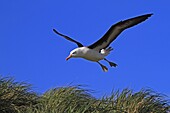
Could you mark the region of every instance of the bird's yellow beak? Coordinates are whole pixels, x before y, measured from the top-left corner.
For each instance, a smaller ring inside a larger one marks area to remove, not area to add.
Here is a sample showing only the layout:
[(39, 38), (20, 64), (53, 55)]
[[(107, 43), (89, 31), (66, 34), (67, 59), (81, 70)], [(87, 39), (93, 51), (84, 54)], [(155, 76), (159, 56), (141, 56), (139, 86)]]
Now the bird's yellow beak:
[(68, 60), (73, 56), (71, 54), (65, 59)]

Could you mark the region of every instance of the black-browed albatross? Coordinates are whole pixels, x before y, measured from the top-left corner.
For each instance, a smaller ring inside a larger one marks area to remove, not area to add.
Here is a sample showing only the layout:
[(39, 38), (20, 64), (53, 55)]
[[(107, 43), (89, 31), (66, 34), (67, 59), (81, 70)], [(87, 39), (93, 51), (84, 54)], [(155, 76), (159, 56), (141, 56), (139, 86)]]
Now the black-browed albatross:
[(78, 46), (79, 47), (71, 51), (69, 56), (65, 59), (68, 60), (73, 57), (76, 58), (83, 58), (87, 60), (94, 61), (92, 62), (97, 62), (102, 68), (104, 72), (107, 72), (108, 70), (109, 69), (98, 61), (103, 60), (104, 60), (108, 62), (111, 67), (113, 66), (115, 67), (118, 65), (115, 63), (111, 62), (105, 58), (113, 49), (110, 47), (108, 47), (117, 37), (120, 33), (126, 29), (138, 24), (144, 21), (153, 14), (147, 14), (143, 15), (132, 18), (122, 21), (119, 22), (111, 26), (109, 30), (108, 30), (104, 36), (94, 43), (88, 46), (84, 46), (79, 42), (67, 36), (60, 33), (54, 29), (53, 30), (55, 33), (63, 37), (68, 40), (77, 44)]

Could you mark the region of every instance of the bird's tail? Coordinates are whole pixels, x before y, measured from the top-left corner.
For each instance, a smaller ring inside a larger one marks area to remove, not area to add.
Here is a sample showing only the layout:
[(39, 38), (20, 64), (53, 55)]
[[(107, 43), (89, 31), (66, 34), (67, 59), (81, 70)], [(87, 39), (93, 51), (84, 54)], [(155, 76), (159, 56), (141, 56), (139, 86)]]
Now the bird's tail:
[(112, 47), (108, 47), (110, 48), (104, 49), (101, 50), (101, 54), (105, 55), (106, 57), (110, 52), (111, 51), (114, 49)]

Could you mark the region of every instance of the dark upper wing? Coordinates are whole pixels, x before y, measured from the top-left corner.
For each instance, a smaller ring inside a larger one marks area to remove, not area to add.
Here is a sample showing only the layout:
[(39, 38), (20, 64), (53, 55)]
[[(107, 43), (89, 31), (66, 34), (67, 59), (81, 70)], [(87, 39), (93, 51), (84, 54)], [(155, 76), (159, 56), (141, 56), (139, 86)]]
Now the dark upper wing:
[(83, 47), (83, 45), (79, 42), (78, 42), (67, 36), (60, 33), (54, 29), (53, 30), (54, 32), (59, 35), (72, 42), (76, 43), (78, 46), (79, 47)]
[(111, 26), (111, 27), (106, 33), (103, 37), (96, 42), (89, 46), (88, 47), (88, 48), (93, 49), (99, 51), (102, 49), (107, 48), (110, 44), (111, 42), (115, 40), (120, 33), (124, 30), (140, 23), (144, 21), (153, 14), (147, 14), (145, 15), (144, 15), (133, 18), (127, 20), (121, 21)]

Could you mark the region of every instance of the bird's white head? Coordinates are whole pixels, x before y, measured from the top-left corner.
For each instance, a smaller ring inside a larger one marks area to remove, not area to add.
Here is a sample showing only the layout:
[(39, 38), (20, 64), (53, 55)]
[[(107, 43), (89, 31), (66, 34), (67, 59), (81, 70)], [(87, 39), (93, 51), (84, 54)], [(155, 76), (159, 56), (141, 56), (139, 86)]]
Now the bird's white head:
[(69, 53), (71, 54), (65, 59), (68, 60), (73, 57), (76, 58), (77, 57), (81, 57), (82, 55), (82, 53), (81, 48), (77, 48), (73, 50)]

